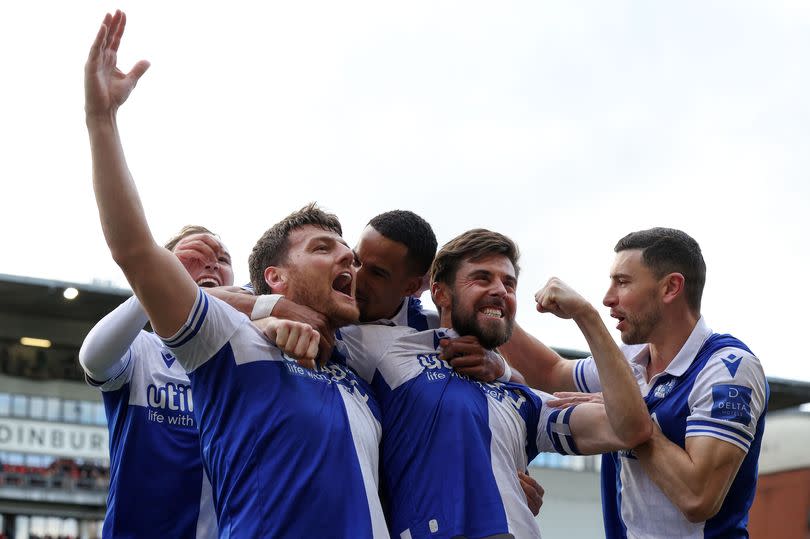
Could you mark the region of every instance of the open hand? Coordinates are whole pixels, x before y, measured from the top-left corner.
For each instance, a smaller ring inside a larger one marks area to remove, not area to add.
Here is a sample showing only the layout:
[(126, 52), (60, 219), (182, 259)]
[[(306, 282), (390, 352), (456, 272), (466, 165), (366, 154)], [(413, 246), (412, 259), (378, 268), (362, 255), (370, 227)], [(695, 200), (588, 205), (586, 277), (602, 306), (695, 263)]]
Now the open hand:
[(85, 110), (88, 117), (102, 116), (114, 113), (126, 100), (140, 78), (150, 66), (149, 62), (144, 60), (138, 61), (126, 75), (117, 66), (117, 53), (126, 23), (126, 15), (118, 9), (114, 15), (107, 14), (91, 47), (85, 67)]

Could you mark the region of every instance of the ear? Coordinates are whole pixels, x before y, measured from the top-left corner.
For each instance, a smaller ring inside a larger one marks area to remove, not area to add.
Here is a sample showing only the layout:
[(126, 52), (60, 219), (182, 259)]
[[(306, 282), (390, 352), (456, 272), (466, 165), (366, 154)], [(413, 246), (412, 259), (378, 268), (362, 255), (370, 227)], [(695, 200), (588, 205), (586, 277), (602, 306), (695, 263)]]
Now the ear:
[(431, 293), (433, 302), (440, 311), (449, 309), (451, 305), (451, 292), (445, 283), (435, 282), (431, 284)]
[(287, 276), (286, 272), (283, 268), (275, 266), (268, 266), (264, 272), (264, 278), (272, 293), (281, 294), (285, 294), (287, 290)]
[(665, 304), (671, 304), (679, 298), (684, 297), (684, 293), (685, 279), (683, 275), (679, 273), (670, 273), (663, 278), (661, 282), (662, 300)]
[(428, 290), (429, 284), (427, 275), (418, 276), (413, 276), (407, 279), (403, 296), (409, 296), (420, 297), (424, 291)]

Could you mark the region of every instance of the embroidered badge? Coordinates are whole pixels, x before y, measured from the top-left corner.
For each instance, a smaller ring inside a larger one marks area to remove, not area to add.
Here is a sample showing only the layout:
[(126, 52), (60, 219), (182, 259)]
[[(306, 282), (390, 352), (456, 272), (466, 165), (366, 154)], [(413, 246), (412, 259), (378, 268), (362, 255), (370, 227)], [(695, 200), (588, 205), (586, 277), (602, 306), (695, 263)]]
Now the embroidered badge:
[(657, 398), (663, 398), (667, 396), (671, 391), (677, 379), (673, 378), (665, 383), (656, 386), (653, 395)]

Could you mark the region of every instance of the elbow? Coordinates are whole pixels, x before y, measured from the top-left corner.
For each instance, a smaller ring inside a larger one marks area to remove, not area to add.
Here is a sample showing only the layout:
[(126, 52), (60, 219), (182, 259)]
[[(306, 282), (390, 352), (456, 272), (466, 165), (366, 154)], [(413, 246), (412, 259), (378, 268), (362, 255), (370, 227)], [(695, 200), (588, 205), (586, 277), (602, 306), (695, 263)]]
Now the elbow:
[(631, 449), (641, 445), (649, 441), (653, 433), (653, 427), (651, 418), (645, 415), (645, 420), (641, 421), (627, 429), (621, 439), (622, 443), (627, 449)]
[(142, 249), (116, 247), (108, 244), (113, 261), (124, 271), (135, 264), (146, 252)]
[(706, 521), (713, 517), (718, 513), (721, 506), (722, 500), (717, 500), (701, 499), (697, 497), (686, 501), (679, 508), (686, 519), (691, 523), (701, 523)]
[(650, 440), (654, 432), (654, 428), (652, 420), (649, 416), (645, 416), (645, 421), (641, 422), (637, 431), (635, 439), (635, 446), (645, 443)]

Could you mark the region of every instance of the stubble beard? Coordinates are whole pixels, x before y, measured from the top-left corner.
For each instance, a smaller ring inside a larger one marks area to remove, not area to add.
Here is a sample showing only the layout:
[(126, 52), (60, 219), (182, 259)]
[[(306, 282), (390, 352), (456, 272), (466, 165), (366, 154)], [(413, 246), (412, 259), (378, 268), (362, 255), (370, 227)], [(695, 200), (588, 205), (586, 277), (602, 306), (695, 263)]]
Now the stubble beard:
[(333, 328), (337, 328), (347, 325), (357, 323), (359, 318), (359, 311), (356, 305), (341, 305), (332, 296), (333, 288), (320, 286), (305, 275), (296, 268), (289, 269), (291, 283), (297, 283), (293, 287), (292, 293), (286, 297), (300, 305), (306, 306), (324, 315), (329, 321)]
[(657, 305), (648, 311), (636, 316), (625, 318), (630, 328), (621, 334), (621, 339), (624, 344), (631, 345), (644, 344), (649, 342), (651, 334), (662, 318), (662, 314), (660, 309)]

